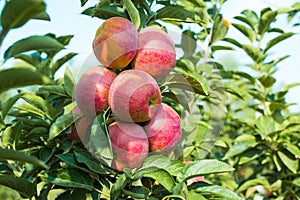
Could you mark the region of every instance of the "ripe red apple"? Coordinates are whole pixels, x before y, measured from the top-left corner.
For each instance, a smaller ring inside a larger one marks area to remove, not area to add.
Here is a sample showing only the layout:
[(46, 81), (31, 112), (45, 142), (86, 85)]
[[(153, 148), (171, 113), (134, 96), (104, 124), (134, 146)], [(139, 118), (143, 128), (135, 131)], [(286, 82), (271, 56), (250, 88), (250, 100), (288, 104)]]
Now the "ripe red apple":
[(75, 89), (75, 96), (77, 104), (81, 111), (86, 115), (94, 117), (99, 114), (103, 112), (108, 106), (108, 95), (110, 86), (117, 75), (112, 71), (102, 66), (98, 66), (96, 67), (92, 67), (87, 70), (82, 76), (78, 82)]
[(120, 171), (124, 168), (133, 168), (140, 167), (145, 159), (148, 155), (149, 149), (149, 145), (146, 133), (142, 127), (134, 123), (130, 123), (118, 121), (111, 124), (108, 128), (113, 151), (114, 155), (114, 160), (111, 167), (116, 167), (116, 169)]
[(167, 33), (165, 33), (162, 29), (154, 27), (149, 27), (144, 29), (139, 32), (139, 38), (138, 49), (136, 57), (133, 62), (133, 67), (140, 70), (144, 71), (156, 78), (164, 77), (167, 74), (175, 67), (176, 63), (176, 59), (175, 46), (172, 40)]
[(161, 105), (149, 123), (144, 127), (148, 136), (149, 144), (150, 148), (150, 152), (163, 153), (168, 153), (172, 151), (176, 146), (180, 140), (181, 138), (181, 133), (180, 118), (176, 111), (171, 108), (171, 107), (165, 104), (161, 104)]
[(101, 63), (107, 67), (116, 69), (120, 69), (126, 67), (134, 58), (136, 53), (138, 41), (138, 34), (137, 30), (131, 22), (125, 18), (119, 17), (114, 17), (105, 21), (98, 29), (96, 33), (95, 38), (93, 42), (93, 47), (94, 53), (97, 58)]
[(150, 120), (154, 113), (161, 103), (162, 100), (158, 84), (152, 77), (143, 71), (137, 70), (131, 69), (133, 70), (126, 70), (120, 73), (113, 82), (110, 88), (109, 97), (109, 104), (113, 113), (115, 117), (123, 121), (130, 122), (144, 122)]
[(78, 140), (78, 141), (82, 140), (83, 142), (87, 142), (89, 139), (89, 134), (91, 126), (94, 120), (94, 118), (83, 115), (78, 106), (71, 111), (72, 114), (81, 115), (82, 115), (81, 117), (74, 122), (71, 126), (71, 133), (67, 135), (70, 140)]

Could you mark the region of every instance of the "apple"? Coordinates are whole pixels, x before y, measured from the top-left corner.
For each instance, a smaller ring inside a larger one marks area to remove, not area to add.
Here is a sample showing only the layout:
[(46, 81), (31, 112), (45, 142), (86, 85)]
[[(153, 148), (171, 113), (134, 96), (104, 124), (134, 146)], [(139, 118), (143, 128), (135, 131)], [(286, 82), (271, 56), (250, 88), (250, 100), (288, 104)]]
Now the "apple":
[(93, 117), (103, 112), (108, 106), (108, 95), (110, 86), (117, 75), (112, 71), (102, 66), (98, 66), (96, 67), (92, 67), (87, 70), (81, 77), (78, 82), (75, 89), (75, 99), (79, 108), (85, 115)]
[(137, 30), (133, 24), (127, 19), (122, 17), (114, 17), (105, 21), (98, 29), (96, 33), (95, 37), (93, 41), (93, 47), (94, 53), (97, 58), (101, 63), (107, 67), (115, 69), (119, 69), (124, 68), (133, 60), (136, 54), (138, 41), (138, 34)]
[(148, 137), (150, 149), (150, 152), (160, 153), (165, 154), (163, 153), (168, 153), (175, 149), (176, 145), (180, 142), (181, 138), (181, 131), (180, 118), (176, 111), (166, 104), (163, 103), (156, 112), (155, 114), (149, 123), (144, 126), (146, 132)]
[(133, 62), (133, 68), (141, 70), (146, 72), (155, 78), (159, 78), (163, 77), (171, 71), (175, 67), (176, 63), (176, 59), (175, 46), (171, 38), (162, 29), (155, 27), (147, 27), (149, 28), (142, 29), (139, 33), (138, 44), (138, 48), (136, 56)]
[(73, 141), (74, 140), (76, 140), (86, 142), (89, 140), (89, 135), (91, 126), (94, 120), (94, 118), (83, 115), (83, 114), (77, 105), (71, 112), (72, 114), (77, 115), (81, 115), (81, 117), (74, 122), (71, 126), (71, 132), (72, 133), (68, 134), (68, 138)]
[(149, 149), (149, 145), (148, 141), (147, 136), (143, 128), (137, 124), (125, 122), (117, 121), (108, 126), (112, 148), (114, 156), (114, 160), (116, 160), (112, 162), (112, 167), (115, 167), (118, 171), (122, 171), (123, 168), (128, 168), (132, 169), (135, 168), (140, 167), (148, 155)]
[(132, 70), (126, 70), (120, 73), (115, 79), (111, 85), (109, 95), (109, 104), (114, 115), (114, 117), (127, 122), (144, 122), (150, 120), (161, 103), (162, 99), (160, 92), (159, 87), (156, 81), (148, 74), (142, 71), (138, 70), (130, 69)]

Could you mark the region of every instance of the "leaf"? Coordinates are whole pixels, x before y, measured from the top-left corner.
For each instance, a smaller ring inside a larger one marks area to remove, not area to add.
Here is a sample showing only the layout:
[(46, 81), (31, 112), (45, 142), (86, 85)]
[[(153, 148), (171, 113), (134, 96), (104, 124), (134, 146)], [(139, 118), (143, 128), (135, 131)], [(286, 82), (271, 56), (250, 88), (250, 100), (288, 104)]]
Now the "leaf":
[(81, 0), (81, 7), (83, 7), (88, 1), (89, 0)]
[(140, 29), (139, 28), (141, 24), (141, 22), (139, 12), (137, 8), (135, 6), (131, 0), (124, 0), (124, 4), (125, 10), (127, 10), (128, 13), (132, 22), (136, 28), (136, 29)]
[(276, 45), (280, 42), (294, 35), (296, 33), (289, 32), (288, 33), (284, 33), (271, 40), (268, 41), (264, 50), (265, 53), (271, 48)]
[(287, 155), (287, 153), (286, 152), (278, 151), (277, 153), (283, 164), (291, 171), (295, 174), (297, 173), (299, 165), (298, 160), (293, 159), (291, 156)]
[(209, 199), (220, 200), (242, 200), (242, 198), (237, 195), (237, 194), (226, 188), (216, 185), (206, 185), (208, 186), (204, 186), (196, 188), (195, 191), (200, 193), (201, 194), (205, 197)]
[(237, 40), (230, 38), (225, 38), (222, 40), (230, 43), (240, 48), (241, 48), (244, 46), (237, 41)]
[(53, 184), (65, 187), (70, 187), (87, 189), (87, 190), (91, 191), (94, 189), (93, 184), (93, 180), (88, 173), (84, 172), (81, 170), (73, 168), (63, 168), (51, 173), (43, 175), (42, 177), (44, 180)]
[(11, 97), (2, 104), (2, 117), (4, 120), (6, 116), (9, 111), (16, 102), (21, 98), (23, 94), (21, 93), (19, 93), (17, 94), (12, 97)]
[(20, 110), (15, 111), (18, 113), (14, 113), (10, 112), (9, 115), (16, 116), (22, 116), (27, 115), (32, 116), (36, 116), (40, 118), (43, 118), (44, 116), (44, 112), (41, 110), (35, 107), (30, 104), (26, 104), (28, 103), (24, 104), (17, 104), (12, 107), (16, 108)]
[(261, 16), (259, 22), (258, 29), (258, 33), (262, 36), (263, 36), (265, 32), (269, 29), (270, 25), (274, 20), (277, 15), (277, 13), (276, 11), (272, 11), (270, 8), (266, 8), (261, 11)]
[(210, 41), (210, 44), (212, 44), (220, 40), (224, 39), (226, 34), (227, 34), (228, 30), (228, 28), (224, 22), (223, 23), (222, 17), (221, 15), (217, 15), (215, 19), (214, 20), (213, 26), (212, 29), (212, 33)]
[(60, 67), (70, 60), (75, 56), (78, 54), (76, 53), (70, 53), (66, 55), (59, 59), (53, 64), (52, 69), (52, 73), (55, 74), (55, 71), (56, 73), (59, 68), (60, 70)]
[(19, 137), (21, 134), (22, 129), (23, 127), (23, 123), (20, 121), (18, 121), (11, 126), (5, 129), (2, 136), (2, 141), (5, 146), (9, 146), (10, 144), (15, 150), (19, 139)]
[(56, 94), (60, 96), (67, 97), (68, 97), (68, 95), (65, 90), (64, 86), (54, 85), (49, 85), (41, 87), (40, 87), (38, 91), (39, 94)]
[(256, 139), (253, 135), (248, 134), (244, 134), (236, 138), (235, 141), (234, 145), (228, 150), (223, 159), (227, 159), (234, 156), (238, 155), (244, 152), (249, 149), (249, 148), (254, 147), (255, 144), (257, 144)]
[(300, 158), (300, 151), (299, 147), (293, 144), (289, 143), (284, 143), (283, 145), (290, 153), (294, 154), (294, 155), (296, 159)]
[(143, 175), (145, 177), (151, 178), (155, 180), (159, 183), (170, 192), (171, 192), (174, 186), (175, 186), (175, 182), (172, 176), (166, 170), (157, 168), (155, 167), (149, 167), (151, 168), (144, 169), (139, 171), (138, 173)]
[(110, 192), (110, 196), (111, 200), (117, 200), (122, 191), (123, 187), (124, 188), (126, 184), (127, 183), (125, 174), (120, 175), (118, 178), (117, 178), (115, 183), (113, 185)]
[(0, 93), (13, 88), (27, 86), (37, 85), (50, 84), (51, 80), (47, 77), (37, 72), (36, 72), (29, 68), (14, 68), (2, 70), (0, 70)]
[(255, 33), (252, 29), (250, 29), (245, 26), (240, 24), (232, 23), (233, 26), (237, 29), (252, 42), (255, 41), (256, 38)]
[(71, 113), (60, 116), (60, 117), (57, 118), (55, 122), (51, 125), (49, 133), (49, 140), (51, 140), (58, 136), (58, 135), (64, 131), (73, 124), (73, 122), (80, 118), (81, 116), (79, 115), (73, 116), (73, 114)]
[(35, 184), (32, 183), (23, 178), (13, 176), (13, 175), (0, 174), (0, 185), (3, 185), (7, 187), (11, 188), (15, 190), (20, 194), (22, 198), (32, 198), (36, 192), (36, 189)]
[(64, 78), (64, 86), (65, 90), (70, 97), (74, 96), (73, 95), (74, 88), (75, 82), (74, 78), (73, 77), (72, 73), (68, 67), (67, 67), (65, 71)]
[(27, 52), (33, 50), (43, 52), (54, 51), (58, 51), (64, 48), (64, 45), (63, 45), (55, 39), (52, 38), (48, 36), (30, 36), (30, 37), (20, 40), (16, 42), (5, 51), (4, 56), (5, 59), (8, 59), (12, 57), (16, 56), (21, 53)]
[(173, 100), (177, 103), (181, 105), (183, 108), (189, 112), (190, 112), (190, 109), (188, 101), (184, 95), (180, 94), (176, 94), (172, 92), (164, 92), (160, 94), (164, 97), (166, 97)]
[(250, 18), (245, 17), (241, 16), (235, 16), (234, 19), (236, 19), (242, 22), (243, 22), (251, 27), (251, 29), (255, 31), (256, 22), (255, 22)]
[(194, 14), (185, 8), (185, 7), (177, 5), (169, 5), (171, 6), (166, 6), (158, 10), (157, 13), (156, 19), (159, 19), (165, 21), (171, 21), (184, 22), (191, 23), (195, 22), (195, 14)]
[(75, 151), (74, 154), (76, 158), (76, 160), (80, 163), (84, 164), (92, 171), (101, 174), (108, 174), (107, 170), (104, 169), (102, 163), (90, 154), (90, 153), (82, 151)]
[(211, 48), (213, 52), (217, 51), (218, 50), (236, 50), (232, 47), (228, 46), (212, 46)]
[(37, 68), (39, 67), (41, 63), (40, 62), (38, 58), (35, 58), (37, 57), (33, 54), (29, 55), (24, 54), (21, 54), (14, 56), (16, 59), (20, 59), (28, 63), (34, 67)]
[(257, 120), (257, 121), (256, 125), (257, 129), (258, 132), (261, 136), (263, 140), (266, 136), (275, 131), (275, 122), (273, 118), (269, 116), (260, 116)]
[(234, 170), (234, 168), (223, 162), (221, 162), (217, 160), (201, 160), (199, 161), (191, 162), (183, 168), (182, 174), (178, 177), (180, 181), (185, 181), (194, 177), (212, 174), (227, 172), (230, 172)]
[(17, 28), (23, 25), (29, 20), (33, 18), (43, 19), (46, 20), (50, 20), (48, 19), (49, 18), (41, 17), (41, 13), (45, 13), (44, 12), (46, 8), (46, 4), (41, 0), (12, 0), (10, 1), (6, 1), (5, 7), (4, 8), (1, 14), (1, 25), (3, 29), (8, 30), (13, 28)]
[(142, 199), (147, 199), (147, 198), (150, 193), (149, 189), (145, 187), (139, 186), (132, 186), (131, 188), (130, 186), (130, 191), (128, 190), (123, 189), (123, 193), (127, 195), (133, 197), (131, 198)]
[(268, 181), (264, 179), (260, 178), (255, 178), (257, 179), (252, 179), (248, 180), (241, 185), (239, 187), (237, 191), (237, 193), (240, 193), (250, 188), (250, 187), (257, 186), (262, 185), (260, 186), (268, 187), (269, 185)]
[(11, 160), (24, 162), (33, 164), (34, 165), (42, 167), (46, 169), (48, 169), (48, 166), (46, 165), (41, 161), (35, 157), (32, 156), (19, 151), (15, 151), (13, 150), (0, 148), (0, 159), (3, 160)]
[(189, 56), (190, 55), (191, 55), (195, 52), (197, 45), (195, 37), (195, 32), (194, 32), (190, 30), (186, 30), (182, 32), (181, 45), (181, 47), (185, 54)]
[(34, 107), (38, 109), (43, 112), (43, 115), (47, 115), (51, 120), (51, 116), (50, 105), (42, 98), (41, 97), (34, 94), (31, 94), (27, 93), (23, 95), (22, 98), (23, 99), (28, 103)]
[[(94, 16), (103, 19), (108, 19), (114, 17), (125, 17), (126, 19), (126, 14), (123, 8), (121, 8), (115, 5), (107, 5), (99, 7), (94, 8), (94, 9), (93, 13), (90, 13)], [(86, 10), (82, 13), (85, 14), (86, 14)]]
[(261, 63), (265, 58), (265, 54), (258, 49), (252, 46), (248, 45), (242, 45), (243, 50), (249, 55), (247, 56), (250, 56), (253, 60), (254, 61), (257, 63)]
[(258, 80), (262, 83), (262, 85), (266, 88), (273, 86), (273, 85), (276, 81), (276, 80), (273, 76), (266, 74), (263, 75), (259, 77), (258, 76)]
[(170, 165), (171, 161), (167, 156), (159, 155), (154, 155), (147, 157), (144, 161), (143, 165), (141, 169), (153, 167), (159, 168), (163, 169)]

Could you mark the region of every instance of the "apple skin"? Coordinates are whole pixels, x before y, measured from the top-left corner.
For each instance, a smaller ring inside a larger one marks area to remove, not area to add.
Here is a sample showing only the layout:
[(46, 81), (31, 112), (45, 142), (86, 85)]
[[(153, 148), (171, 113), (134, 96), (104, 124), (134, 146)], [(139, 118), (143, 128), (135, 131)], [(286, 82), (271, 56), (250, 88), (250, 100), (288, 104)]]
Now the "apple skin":
[(130, 69), (132, 70), (126, 70), (120, 73), (113, 82), (110, 88), (109, 97), (109, 104), (113, 113), (115, 117), (123, 121), (130, 122), (144, 122), (150, 120), (161, 103), (162, 99), (158, 84), (150, 75), (142, 71), (138, 70)]
[(72, 114), (77, 115), (81, 115), (81, 117), (74, 122), (71, 126), (71, 132), (72, 133), (68, 134), (68, 138), (73, 141), (75, 140), (77, 141), (88, 142), (90, 133), (90, 129), (92, 124), (94, 120), (94, 118), (90, 117), (87, 116), (82, 113), (78, 106), (76, 106), (71, 112)]
[(180, 142), (181, 138), (181, 131), (180, 118), (176, 111), (166, 104), (161, 104), (160, 108), (156, 112), (150, 122), (144, 126), (146, 132), (149, 140), (150, 152), (153, 152), (161, 154), (165, 154), (169, 153), (176, 148), (176, 145)]
[(149, 151), (149, 144), (146, 133), (142, 127), (134, 123), (130, 123), (118, 121), (111, 124), (108, 128), (110, 136), (111, 143), (115, 161), (112, 162), (112, 167), (115, 167), (118, 171), (122, 171), (122, 169), (127, 168), (133, 169), (134, 168), (140, 167), (148, 155)]
[(171, 71), (175, 67), (176, 63), (176, 58), (175, 47), (174, 43), (167, 33), (165, 33), (162, 29), (155, 27), (149, 27), (144, 29), (139, 32), (138, 47), (137, 53), (135, 58), (133, 62), (133, 68), (141, 70), (146, 72), (155, 78), (159, 78), (163, 77)]
[(92, 67), (87, 70), (82, 76), (79, 80), (76, 86), (75, 91), (75, 99), (79, 108), (85, 115), (89, 116), (94, 117), (99, 114), (103, 113), (103, 112), (108, 106), (108, 98), (109, 90), (110, 86), (117, 75), (112, 71), (102, 66), (98, 66), (96, 67)]
[(124, 68), (133, 60), (136, 54), (138, 42), (138, 34), (137, 30), (134, 26), (128, 19), (121, 17), (114, 17), (105, 21), (98, 29), (95, 36), (93, 43), (93, 47), (94, 53), (97, 58), (101, 63), (107, 67), (115, 69), (119, 69)]

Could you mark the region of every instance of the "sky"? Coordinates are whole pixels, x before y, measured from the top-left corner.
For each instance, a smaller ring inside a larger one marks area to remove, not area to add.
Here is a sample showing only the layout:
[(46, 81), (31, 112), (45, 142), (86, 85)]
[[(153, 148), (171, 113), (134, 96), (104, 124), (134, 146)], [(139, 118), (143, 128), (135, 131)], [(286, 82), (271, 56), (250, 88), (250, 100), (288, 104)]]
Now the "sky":
[[(79, 53), (69, 65), (79, 68), (83, 66), (89, 66), (98, 64), (92, 53), (92, 43), (96, 30), (104, 22), (97, 18), (93, 18), (80, 14), (85, 9), (80, 7), (80, 0), (45, 0), (47, 7), (47, 11), (51, 18), (51, 22), (36, 20), (32, 20), (22, 27), (11, 31), (5, 39), (0, 50), (1, 57), (5, 50), (14, 42), (25, 37), (33, 35), (42, 35), (50, 32), (59, 36), (70, 34), (74, 36), (70, 44), (64, 52), (75, 52)], [(276, 87), (280, 88), (285, 85), (296, 82), (300, 82), (299, 73), (300, 75), (300, 63), (299, 59), (300, 45), (300, 35), (297, 35), (281, 43), (273, 49), (272, 56), (279, 57), (288, 54), (292, 56), (278, 65), (278, 71), (275, 76), (277, 78)], [(282, 7), (289, 7), (298, 0), (228, 0), (223, 6), (221, 11), (224, 17), (231, 22), (235, 22), (233, 17), (239, 14), (242, 10), (251, 9), (259, 13), (262, 8), (269, 7), (275, 9)], [(226, 57), (230, 56), (238, 61), (237, 65), (241, 65), (246, 64), (249, 60), (242, 52), (234, 53), (223, 52), (216, 55), (216, 58), (226, 62)], [(276, 23), (286, 31), (291, 31), (300, 32), (300, 27), (293, 27), (287, 23), (286, 16), (282, 16)], [(300, 87), (291, 90), (287, 97), (289, 102), (300, 102)], [(245, 41), (242, 35), (231, 27), (227, 36), (235, 38), (240, 41)], [(85, 8), (94, 5), (98, 0), (89, 0)], [(292, 110), (300, 111), (300, 106), (295, 106)], [(0, 1), (0, 7), (3, 7), (4, 1)]]

